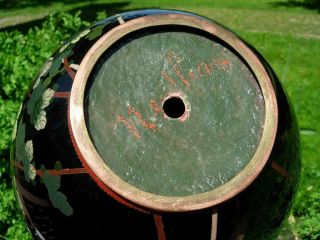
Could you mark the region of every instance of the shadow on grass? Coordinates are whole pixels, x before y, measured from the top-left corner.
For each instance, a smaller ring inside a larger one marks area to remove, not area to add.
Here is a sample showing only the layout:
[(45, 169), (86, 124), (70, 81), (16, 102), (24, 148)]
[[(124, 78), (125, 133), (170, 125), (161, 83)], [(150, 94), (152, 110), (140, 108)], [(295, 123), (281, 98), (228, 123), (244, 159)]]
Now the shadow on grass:
[[(126, 6), (130, 4), (129, 0), (125, 2), (111, 3), (89, 3), (93, 1), (87, 1), (88, 5), (83, 6), (79, 7), (73, 8), (67, 12), (71, 14), (75, 14), (76, 12), (81, 11), (80, 15), (81, 19), (89, 22), (93, 22), (96, 20), (97, 14), (98, 12), (105, 11), (108, 17), (113, 15), (117, 13), (121, 13)], [(41, 26), (41, 25), (45, 20), (45, 18), (41, 19), (39, 19), (30, 21), (1, 29), (1, 31), (10, 31), (17, 30), (23, 33), (25, 33), (31, 28), (37, 26)]]
[(112, 15), (120, 13), (124, 11), (123, 9), (130, 4), (130, 1), (123, 1), (125, 2), (111, 3), (98, 3), (98, 2), (79, 7), (75, 8), (69, 11), (69, 13), (74, 14), (79, 11), (81, 11), (81, 19), (87, 21), (92, 22), (96, 20), (97, 13), (103, 11), (105, 11), (108, 17), (112, 16)]
[(280, 1), (269, 3), (274, 7), (300, 7), (311, 10), (317, 10), (320, 14), (320, 0), (289, 0), (285, 2)]
[(44, 19), (40, 19), (29, 21), (24, 23), (20, 23), (16, 25), (2, 28), (1, 27), (0, 31), (8, 31), (8, 32), (12, 31), (17, 30), (23, 33), (27, 33), (28, 32), (30, 28), (32, 28), (36, 26), (39, 26), (40, 28), (41, 24), (45, 21), (45, 17)]
[[(14, 10), (30, 7), (48, 6), (54, 3), (60, 2), (66, 4), (73, 4), (77, 2), (73, 0), (30, 0), (0, 0), (0, 9)], [(91, 2), (93, 1), (88, 0)]]

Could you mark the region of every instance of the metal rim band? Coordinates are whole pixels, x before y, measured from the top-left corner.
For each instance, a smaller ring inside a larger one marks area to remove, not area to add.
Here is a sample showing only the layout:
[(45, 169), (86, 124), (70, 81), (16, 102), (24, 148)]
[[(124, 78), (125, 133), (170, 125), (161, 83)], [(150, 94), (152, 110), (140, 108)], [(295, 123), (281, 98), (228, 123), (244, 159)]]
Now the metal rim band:
[[(236, 35), (216, 24), (203, 19), (188, 15), (172, 14), (162, 14), (137, 18), (124, 23), (114, 28), (102, 36), (91, 48), (84, 57), (76, 74), (72, 88), (70, 97), (69, 110), (70, 132), (80, 154), (85, 166), (89, 167), (95, 176), (109, 188), (123, 198), (140, 206), (158, 211), (179, 212), (196, 210), (214, 206), (229, 199), (242, 191), (251, 184), (261, 171), (267, 162), (273, 146), (277, 129), (278, 111), (276, 98), (272, 83), (264, 67), (252, 50), (239, 39)], [(109, 168), (100, 156), (94, 146), (91, 140), (86, 126), (83, 107), (84, 107), (84, 96), (87, 80), (95, 64), (103, 53), (115, 42), (127, 34), (133, 31), (149, 27), (166, 25), (179, 25), (191, 27), (205, 31), (220, 39), (228, 44), (243, 57), (253, 72), (260, 86), (265, 103), (265, 121), (262, 136), (258, 147), (254, 155), (250, 161), (241, 172), (229, 181), (214, 190), (194, 195), (180, 197), (156, 195), (141, 190), (125, 182)]]

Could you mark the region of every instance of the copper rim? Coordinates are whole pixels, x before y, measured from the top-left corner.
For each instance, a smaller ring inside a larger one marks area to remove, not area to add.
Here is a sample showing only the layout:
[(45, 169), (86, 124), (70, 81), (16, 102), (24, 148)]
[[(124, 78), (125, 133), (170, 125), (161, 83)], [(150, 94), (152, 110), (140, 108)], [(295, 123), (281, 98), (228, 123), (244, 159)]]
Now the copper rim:
[[(188, 211), (206, 208), (216, 205), (229, 199), (245, 189), (258, 175), (266, 164), (272, 149), (277, 131), (278, 111), (275, 93), (270, 79), (265, 69), (257, 57), (236, 35), (216, 24), (195, 16), (175, 14), (160, 14), (158, 15), (146, 16), (134, 19), (124, 23), (114, 28), (102, 36), (91, 48), (84, 57), (76, 74), (72, 88), (70, 98), (70, 107), (69, 111), (70, 131), (83, 160), (97, 178), (116, 193), (129, 201), (143, 207), (159, 211), (178, 212)], [(217, 37), (228, 44), (236, 51), (240, 54), (250, 67), (256, 78), (260, 86), (265, 102), (265, 121), (262, 136), (258, 147), (253, 157), (243, 170), (233, 178), (219, 187), (213, 190), (195, 195), (179, 197), (158, 195), (143, 191), (125, 182), (109, 168), (99, 155), (91, 140), (86, 126), (83, 107), (84, 105), (84, 94), (87, 80), (95, 64), (101, 55), (115, 42), (130, 32), (141, 29), (154, 26), (163, 26), (165, 25), (179, 25), (191, 27), (205, 31)]]

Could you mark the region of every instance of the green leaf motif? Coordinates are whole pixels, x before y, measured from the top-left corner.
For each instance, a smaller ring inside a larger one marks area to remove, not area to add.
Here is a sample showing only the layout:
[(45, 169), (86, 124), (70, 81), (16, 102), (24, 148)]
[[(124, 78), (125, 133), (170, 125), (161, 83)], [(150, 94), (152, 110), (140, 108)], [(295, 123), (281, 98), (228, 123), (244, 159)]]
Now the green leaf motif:
[(68, 48), (67, 47), (64, 51), (57, 53), (57, 54), (54, 58), (51, 66), (49, 70), (49, 79), (53, 79), (51, 78), (55, 76), (55, 75), (59, 73), (60, 68), (63, 62), (63, 59), (68, 57), (72, 55), (73, 53), (72, 49)]
[(28, 183), (30, 182), (29, 171), (29, 164), (26, 164), (24, 161), (23, 164), (23, 170), (25, 178)]
[(22, 162), (23, 157), (24, 159), (25, 153), (25, 129), (26, 129), (25, 125), (21, 120), (18, 125), (16, 137), (16, 146), (15, 150), (16, 154), (16, 159), (17, 157), (18, 162)]
[(52, 63), (52, 58), (49, 58), (49, 59), (45, 64), (43, 67), (39, 76), (34, 83), (33, 88), (33, 90), (37, 88), (41, 80), (41, 78), (47, 74), (49, 69), (51, 68), (53, 61)]
[(43, 67), (39, 76), (35, 81), (33, 85), (33, 90), (34, 90), (38, 87), (41, 82), (41, 79), (48, 74), (48, 75), (42, 83), (46, 86), (48, 86), (51, 82), (53, 77), (56, 75), (60, 72), (60, 68), (63, 62), (63, 58), (70, 57), (73, 53), (72, 49), (71, 49), (67, 47), (71, 46), (70, 42), (66, 43), (55, 56), (54, 58), (50, 57)]
[(34, 180), (36, 176), (36, 171), (34, 165), (32, 164), (33, 156), (33, 144), (32, 140), (28, 140), (25, 144), (23, 156), (22, 160), (24, 171), (24, 175), (27, 182), (30, 182), (30, 180)]
[(34, 180), (36, 176), (36, 170), (34, 165), (33, 164), (29, 164), (28, 169), (28, 177), (32, 180)]
[(48, 70), (51, 68), (52, 64), (52, 62), (53, 58), (51, 57), (50, 57), (44, 66), (40, 74), (40, 78), (41, 77), (47, 74)]
[(60, 161), (57, 161), (55, 164), (55, 170), (61, 170), (62, 169), (62, 165)]
[(47, 192), (49, 193), (49, 197), (51, 202), (54, 207), (60, 210), (63, 214), (67, 216), (71, 216), (73, 213), (73, 209), (67, 200), (67, 198), (64, 194), (59, 191), (54, 191), (56, 192)]
[(86, 37), (86, 39), (90, 40), (90, 41), (98, 37), (102, 34), (102, 31), (105, 26), (106, 25), (102, 25), (98, 26), (91, 31)]
[(46, 113), (44, 109), (49, 106), (53, 98), (55, 92), (52, 88), (45, 89), (45, 85), (43, 83), (39, 83), (38, 87), (33, 91), (30, 99), (28, 103), (27, 104), (27, 112), (30, 116), (30, 120), (36, 129), (36, 130), (40, 130), (45, 128), (47, 122)]
[(25, 135), (26, 127), (24, 123), (20, 120), (17, 131), (16, 144), (15, 152), (16, 154), (16, 160), (21, 163), (22, 162), (24, 175), (27, 182), (30, 182), (30, 180), (34, 180), (36, 176), (36, 171), (33, 160), (33, 144), (32, 140), (27, 140), (29, 141), (25, 142)]
[(33, 91), (30, 99), (28, 103), (27, 104), (27, 110), (28, 114), (31, 114), (34, 107), (34, 105), (36, 105), (39, 100), (44, 92), (46, 88), (46, 87), (43, 83), (39, 83), (37, 87)]
[(27, 141), (25, 145), (25, 149), (26, 157), (30, 164), (33, 158), (33, 144), (32, 140), (28, 140), (30, 141)]
[(41, 78), (42, 77), (38, 77), (34, 83), (33, 88), (34, 89), (39, 85)]
[(46, 112), (42, 110), (40, 110), (40, 111), (36, 116), (35, 114), (35, 118), (33, 120), (34, 125), (36, 129), (36, 130), (40, 130), (45, 128), (47, 121), (46, 116)]
[(43, 109), (49, 105), (52, 98), (53, 98), (55, 91), (53, 89), (47, 88), (49, 89), (46, 89), (42, 96), (42, 103), (41, 108)]
[(61, 187), (60, 186), (61, 176), (51, 175), (48, 171), (44, 170), (43, 181), (46, 187), (47, 187), (49, 198), (53, 206), (59, 210), (65, 215), (70, 217), (73, 213), (73, 209), (67, 200), (67, 197), (61, 192), (57, 190)]
[(89, 32), (90, 34), (90, 29), (87, 29), (85, 30), (76, 36), (71, 42), (71, 43), (75, 43), (79, 41), (82, 37), (86, 36)]
[(52, 175), (46, 170), (44, 170), (43, 181), (47, 188), (49, 192), (53, 192), (58, 190), (60, 187), (61, 176)]
[(68, 42), (66, 43), (61, 47), (59, 51), (60, 53), (64, 51), (65, 49), (66, 51), (66, 48), (70, 46), (70, 44), (72, 43)]

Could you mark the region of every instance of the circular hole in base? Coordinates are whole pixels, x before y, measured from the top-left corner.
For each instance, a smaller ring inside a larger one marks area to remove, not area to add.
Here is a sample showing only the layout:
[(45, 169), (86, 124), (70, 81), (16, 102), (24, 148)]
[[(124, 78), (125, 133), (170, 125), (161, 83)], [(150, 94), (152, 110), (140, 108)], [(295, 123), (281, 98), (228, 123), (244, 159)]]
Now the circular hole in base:
[(163, 104), (163, 109), (165, 114), (170, 118), (180, 118), (185, 112), (186, 108), (184, 103), (182, 99), (178, 97), (173, 97), (166, 99)]

